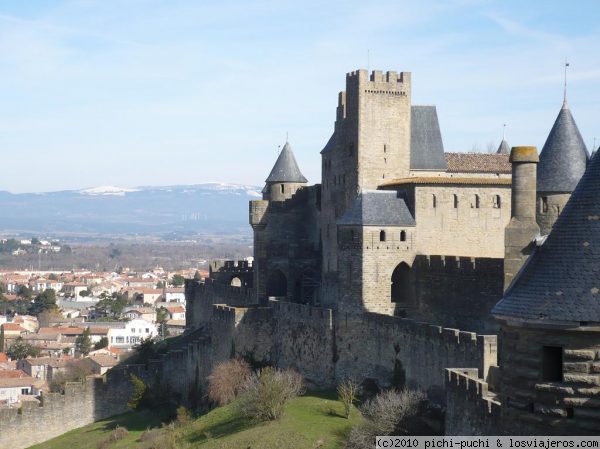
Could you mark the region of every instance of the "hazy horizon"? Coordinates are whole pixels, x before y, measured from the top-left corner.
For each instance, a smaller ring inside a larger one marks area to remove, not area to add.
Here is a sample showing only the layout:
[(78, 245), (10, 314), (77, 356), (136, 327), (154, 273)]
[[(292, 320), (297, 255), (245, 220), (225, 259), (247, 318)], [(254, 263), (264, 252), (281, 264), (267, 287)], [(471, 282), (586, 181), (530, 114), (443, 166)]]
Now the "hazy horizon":
[(4, 1), (0, 6), (0, 139), (4, 168), (0, 189), (14, 193), (77, 190), (104, 185), (123, 187), (183, 185), (216, 182), (261, 186), (275, 160), (278, 148), (288, 136), (302, 171), (312, 184), (320, 181), (320, 152), (333, 130), (337, 92), (344, 89), (345, 73), (361, 68), (412, 72), (414, 104), (436, 104), (446, 151), (465, 151), (499, 144), (505, 122), (508, 143), (542, 147), (562, 104), (564, 58), (570, 60), (568, 102), (590, 152), (599, 131), (600, 80), (598, 2), (578, 1), (575, 9), (557, 1), (523, 4), (517, 1), (458, 0), (452, 1), (321, 2), (213, 1), (128, 1), (116, 6), (111, 2), (74, 0), (51, 2)]

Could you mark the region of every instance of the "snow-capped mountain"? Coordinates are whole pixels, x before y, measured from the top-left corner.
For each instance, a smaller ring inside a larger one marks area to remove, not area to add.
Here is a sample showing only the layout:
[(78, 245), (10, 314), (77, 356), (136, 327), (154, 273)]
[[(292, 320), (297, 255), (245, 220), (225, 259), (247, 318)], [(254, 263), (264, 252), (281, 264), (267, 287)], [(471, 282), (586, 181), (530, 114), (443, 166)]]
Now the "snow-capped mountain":
[(217, 182), (195, 185), (153, 186), (126, 188), (111, 186), (99, 186), (79, 190), (38, 193), (13, 194), (8, 192), (0, 192), (0, 232), (87, 233), (108, 233), (112, 234), (186, 232), (250, 232), (247, 214), (249, 200), (260, 198), (261, 187)]

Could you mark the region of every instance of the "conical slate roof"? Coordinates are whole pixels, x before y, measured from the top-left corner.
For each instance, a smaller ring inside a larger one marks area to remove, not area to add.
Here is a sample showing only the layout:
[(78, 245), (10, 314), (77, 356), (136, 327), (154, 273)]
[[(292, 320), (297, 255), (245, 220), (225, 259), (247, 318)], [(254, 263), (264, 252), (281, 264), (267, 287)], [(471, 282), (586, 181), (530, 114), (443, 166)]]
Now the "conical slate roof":
[(282, 182), (306, 183), (307, 179), (301, 173), (291, 148), (288, 142), (286, 142), (278, 157), (278, 158), (266, 181), (267, 183)]
[(537, 192), (572, 192), (585, 171), (588, 159), (587, 149), (565, 99), (562, 107), (540, 154), (540, 159), (537, 169)]
[(523, 320), (540, 324), (586, 325), (582, 323), (600, 323), (600, 157), (594, 157), (543, 245), (539, 247), (526, 264), (521, 274), (499, 303), (492, 310), (493, 315), (501, 319)]
[(509, 155), (510, 153), (510, 147), (506, 140), (504, 139), (503, 139), (500, 144), (496, 152), (496, 154), (504, 154)]

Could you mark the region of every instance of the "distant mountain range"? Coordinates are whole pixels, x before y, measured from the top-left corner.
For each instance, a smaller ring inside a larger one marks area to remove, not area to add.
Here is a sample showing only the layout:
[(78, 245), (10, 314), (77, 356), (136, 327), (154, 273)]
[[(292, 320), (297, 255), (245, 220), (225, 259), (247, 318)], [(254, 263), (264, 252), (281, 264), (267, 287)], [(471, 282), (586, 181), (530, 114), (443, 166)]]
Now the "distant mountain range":
[(0, 190), (0, 231), (4, 234), (29, 233), (65, 235), (107, 234), (111, 235), (132, 234), (148, 234), (231, 233), (249, 233), (248, 216), (248, 200), (261, 198), (260, 187), (221, 183), (204, 183), (206, 184), (157, 187), (122, 188), (111, 186), (102, 186), (82, 190), (15, 194)]

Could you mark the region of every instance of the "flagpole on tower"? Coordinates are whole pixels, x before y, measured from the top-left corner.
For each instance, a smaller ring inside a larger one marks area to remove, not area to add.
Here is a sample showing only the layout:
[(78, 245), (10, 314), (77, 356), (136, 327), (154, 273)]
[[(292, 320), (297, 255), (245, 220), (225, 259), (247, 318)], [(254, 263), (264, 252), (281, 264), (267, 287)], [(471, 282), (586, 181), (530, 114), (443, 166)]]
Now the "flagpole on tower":
[(566, 106), (567, 98), (567, 69), (569, 66), (570, 65), (566, 57), (565, 56), (564, 71), (564, 94), (563, 101)]

